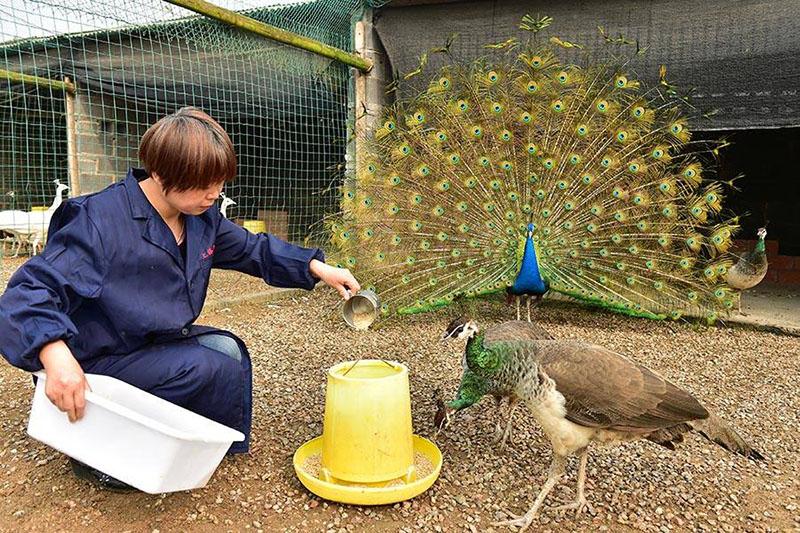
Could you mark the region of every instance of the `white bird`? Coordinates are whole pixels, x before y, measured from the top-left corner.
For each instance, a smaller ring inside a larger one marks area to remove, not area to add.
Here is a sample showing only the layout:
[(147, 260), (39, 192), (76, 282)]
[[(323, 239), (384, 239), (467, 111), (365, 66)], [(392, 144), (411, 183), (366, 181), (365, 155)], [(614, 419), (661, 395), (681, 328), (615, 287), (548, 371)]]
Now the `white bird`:
[(233, 205), (237, 205), (236, 202), (226, 195), (225, 193), (221, 192), (220, 196), (222, 199), (220, 210), (221, 213), (224, 218), (228, 218), (226, 212), (228, 207)]
[[(8, 210), (0, 211), (0, 227), (11, 225), (16, 220), (23, 220), (19, 217), (25, 213), (14, 208), (16, 194), (14, 190), (9, 190), (4, 195), (10, 198), (12, 209)], [(14, 257), (18, 256), (22, 243), (16, 234), (0, 229), (0, 237), (2, 237), (3, 247), (3, 252), (5, 252), (5, 247), (6, 243), (11, 243), (11, 249)]]
[(14, 235), (20, 243), (20, 247), (23, 242), (32, 242), (32, 254), (36, 255), (39, 245), (45, 238), (53, 214), (63, 201), (62, 193), (70, 189), (67, 185), (61, 184), (59, 179), (55, 179), (56, 192), (50, 207), (45, 211), (34, 211), (30, 212), (14, 210), (0, 212), (0, 229)]
[(12, 257), (18, 257), (20, 250), (27, 240), (24, 234), (19, 231), (24, 227), (27, 227), (29, 219), (29, 213), (21, 210), (5, 210), (0, 212), (0, 229), (11, 236)]

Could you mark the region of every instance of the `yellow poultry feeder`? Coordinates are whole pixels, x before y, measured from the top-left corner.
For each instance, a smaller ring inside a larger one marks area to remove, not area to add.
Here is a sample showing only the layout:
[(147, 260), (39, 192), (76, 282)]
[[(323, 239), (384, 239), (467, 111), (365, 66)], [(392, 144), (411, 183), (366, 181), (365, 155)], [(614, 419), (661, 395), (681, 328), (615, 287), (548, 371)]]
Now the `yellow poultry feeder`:
[(293, 461), (296, 473), (305, 487), (320, 497), (337, 502), (360, 505), (378, 505), (394, 503), (412, 498), (427, 490), (439, 476), (442, 463), (442, 454), (433, 443), (412, 433), (410, 399), (407, 367), (399, 363), (379, 360), (362, 360), (339, 363), (328, 370), (323, 435), (305, 443), (296, 451)]

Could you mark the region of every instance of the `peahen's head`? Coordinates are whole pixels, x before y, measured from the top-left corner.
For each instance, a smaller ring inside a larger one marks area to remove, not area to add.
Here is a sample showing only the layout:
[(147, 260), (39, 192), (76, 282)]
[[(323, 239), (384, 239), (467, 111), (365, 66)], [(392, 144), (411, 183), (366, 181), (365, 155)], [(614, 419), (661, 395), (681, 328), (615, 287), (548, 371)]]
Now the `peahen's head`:
[[(465, 369), (455, 400), (445, 403), (441, 396), (440, 391), (436, 391), (435, 396), (437, 411), (434, 418), (434, 425), (438, 433), (449, 425), (453, 414), (458, 411), (476, 403), (486, 393), (487, 385), (484, 379), (479, 377), (470, 371)], [(449, 339), (470, 340), (479, 332), (479, 326), (475, 321), (462, 316), (451, 321), (441, 338), (443, 342)]]
[(767, 231), (765, 227), (758, 228), (757, 235), (760, 240), (764, 240), (767, 234)]
[(454, 339), (469, 340), (480, 330), (476, 322), (463, 316), (461, 316), (453, 320), (452, 320), (441, 337), (442, 342), (449, 339)]

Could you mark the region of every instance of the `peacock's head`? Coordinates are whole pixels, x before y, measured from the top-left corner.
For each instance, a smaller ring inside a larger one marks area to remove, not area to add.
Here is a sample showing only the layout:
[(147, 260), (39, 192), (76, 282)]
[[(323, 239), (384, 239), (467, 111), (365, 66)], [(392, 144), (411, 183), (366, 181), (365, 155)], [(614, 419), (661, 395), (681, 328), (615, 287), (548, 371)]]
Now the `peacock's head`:
[(449, 339), (454, 339), (469, 340), (480, 330), (476, 322), (463, 316), (461, 316), (451, 321), (440, 339), (444, 342)]
[(529, 223), (527, 226), (527, 234), (526, 234), (528, 238), (532, 238), (535, 227), (536, 226), (532, 223)]
[(757, 235), (760, 240), (764, 240), (767, 234), (767, 231), (765, 227), (758, 228)]

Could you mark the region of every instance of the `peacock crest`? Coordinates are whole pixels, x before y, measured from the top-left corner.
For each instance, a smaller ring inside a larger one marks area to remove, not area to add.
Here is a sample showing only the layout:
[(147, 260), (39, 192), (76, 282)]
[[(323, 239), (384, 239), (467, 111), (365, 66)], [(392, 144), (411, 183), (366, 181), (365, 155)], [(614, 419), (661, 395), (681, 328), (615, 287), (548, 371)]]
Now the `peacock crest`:
[(426, 90), (387, 109), (377, 129), (365, 140), (356, 179), (342, 189), (341, 211), (326, 225), (334, 257), (383, 297), (385, 312), (409, 313), (434, 309), (461, 297), (471, 297), (504, 291), (535, 267), (537, 280), (553, 291), (628, 314), (656, 318), (701, 315), (713, 320), (733, 306), (732, 291), (724, 281), (732, 260), (728, 252), (737, 220), (723, 220), (723, 183), (714, 180), (701, 161), (712, 151), (707, 143), (694, 142), (681, 100), (663, 76), (661, 85), (647, 90), (622, 63), (566, 64), (559, 59), (558, 51), (577, 46), (555, 38), (543, 45), (532, 39), (525, 46), (513, 39), (493, 46), (500, 56), (442, 67), (431, 79)]

